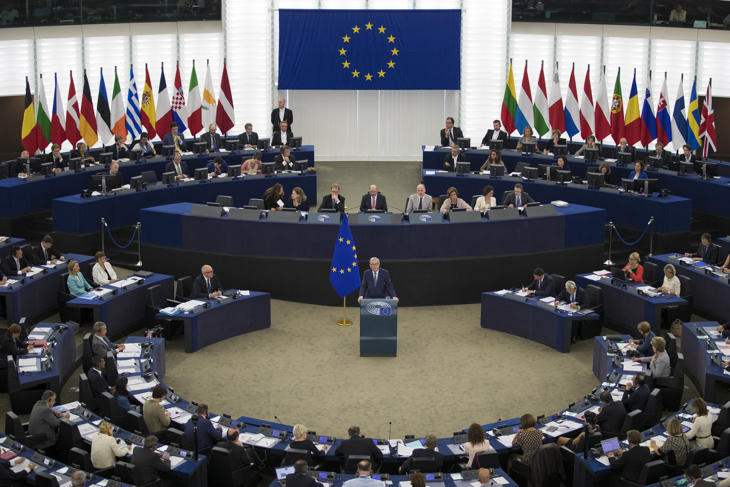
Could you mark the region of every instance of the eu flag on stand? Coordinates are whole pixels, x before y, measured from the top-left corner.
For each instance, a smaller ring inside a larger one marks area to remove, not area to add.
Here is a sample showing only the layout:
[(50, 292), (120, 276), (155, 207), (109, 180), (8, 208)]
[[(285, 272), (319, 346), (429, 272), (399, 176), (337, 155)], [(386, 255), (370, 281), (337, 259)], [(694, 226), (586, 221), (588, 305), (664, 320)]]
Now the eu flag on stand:
[(338, 294), (343, 297), (360, 287), (360, 279), (357, 261), (357, 249), (348, 222), (347, 214), (343, 214), (341, 225), (335, 242), (330, 273), (330, 281)]

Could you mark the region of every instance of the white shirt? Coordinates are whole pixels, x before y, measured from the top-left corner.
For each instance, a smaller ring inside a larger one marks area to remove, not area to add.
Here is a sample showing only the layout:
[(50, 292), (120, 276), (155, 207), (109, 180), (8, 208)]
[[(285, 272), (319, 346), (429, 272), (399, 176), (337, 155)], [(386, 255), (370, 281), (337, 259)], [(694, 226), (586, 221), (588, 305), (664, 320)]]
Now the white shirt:
[(282, 145), (286, 145), (287, 143), (287, 132), (283, 131), (280, 131)]
[(680, 296), (681, 283), (678, 277), (674, 276), (670, 279), (665, 275), (662, 286), (668, 292), (677, 296)]
[(279, 118), (280, 122), (283, 121), (284, 121), (285, 113), (286, 108), (280, 108), (279, 111)]
[(498, 130), (494, 130), (493, 133), (491, 140), (497, 140), (499, 139), (500, 131)]
[(490, 197), (490, 201), (487, 203), (484, 196), (480, 196), (476, 201), (474, 209), (476, 211), (483, 211), (488, 209), (497, 205), (495, 197)]

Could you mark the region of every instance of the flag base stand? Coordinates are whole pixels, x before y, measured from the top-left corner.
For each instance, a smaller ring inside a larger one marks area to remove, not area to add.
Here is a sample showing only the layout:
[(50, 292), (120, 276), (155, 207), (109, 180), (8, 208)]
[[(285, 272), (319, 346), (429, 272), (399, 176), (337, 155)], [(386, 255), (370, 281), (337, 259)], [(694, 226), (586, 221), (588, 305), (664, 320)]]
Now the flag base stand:
[(347, 319), (346, 312), (346, 298), (343, 297), (343, 319), (336, 321), (337, 325), (345, 327), (346, 326), (350, 326), (354, 323), (352, 321)]

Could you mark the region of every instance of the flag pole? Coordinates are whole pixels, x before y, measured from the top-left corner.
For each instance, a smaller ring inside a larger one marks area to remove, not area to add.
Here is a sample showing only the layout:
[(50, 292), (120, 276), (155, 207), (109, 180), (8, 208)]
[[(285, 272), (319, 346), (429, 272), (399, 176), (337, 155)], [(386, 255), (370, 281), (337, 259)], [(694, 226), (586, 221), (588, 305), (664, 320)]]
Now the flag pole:
[(337, 325), (345, 327), (346, 326), (350, 326), (354, 323), (352, 321), (347, 319), (346, 312), (346, 297), (343, 297), (343, 318), (344, 319), (336, 321)]

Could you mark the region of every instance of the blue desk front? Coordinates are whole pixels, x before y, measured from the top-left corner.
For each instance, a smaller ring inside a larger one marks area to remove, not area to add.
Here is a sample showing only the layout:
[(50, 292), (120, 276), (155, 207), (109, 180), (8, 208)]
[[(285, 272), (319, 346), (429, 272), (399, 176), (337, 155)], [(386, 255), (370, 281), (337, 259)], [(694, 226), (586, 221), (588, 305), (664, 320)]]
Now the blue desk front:
[[(701, 262), (690, 265), (680, 264), (677, 259), (684, 256), (676, 254), (665, 254), (648, 257), (650, 261), (656, 263), (660, 271), (666, 264), (672, 264), (679, 275), (685, 276), (691, 279), (692, 309), (705, 318), (726, 321), (730, 316), (730, 285), (726, 278), (729, 274), (723, 274), (724, 277), (704, 273), (705, 265)], [(663, 272), (658, 275), (663, 276)]]
[(102, 288), (114, 289), (116, 294), (104, 300), (90, 296), (86, 294), (75, 298), (65, 304), (70, 307), (93, 310), (93, 321), (102, 321), (107, 324), (107, 334), (112, 339), (128, 334), (143, 324), (146, 310), (148, 291), (151, 286), (160, 285), (160, 299), (172, 298), (174, 294), (174, 281), (172, 276), (161, 274), (153, 274), (136, 284), (119, 289), (111, 285), (106, 285)]
[(100, 219), (104, 218), (111, 228), (132, 225), (140, 221), (140, 211), (144, 208), (182, 201), (201, 203), (216, 200), (217, 195), (228, 195), (233, 197), (235, 205), (240, 206), (248, 204), (249, 198), (262, 198), (265, 190), (277, 183), (282, 183), (286, 195), (291, 194), (293, 188), (297, 186), (301, 187), (312, 204), (316, 206), (316, 175), (302, 175), (290, 173), (269, 177), (257, 175), (234, 178), (215, 179), (202, 183), (195, 181), (169, 187), (159, 184), (142, 191), (88, 198), (81, 198), (79, 194), (53, 199), (54, 231), (72, 234), (85, 234), (100, 231)]
[(575, 283), (584, 288), (588, 285), (594, 285), (601, 288), (603, 297), (604, 323), (608, 326), (619, 331), (630, 333), (634, 331), (638, 322), (645, 321), (650, 323), (653, 331), (658, 335), (661, 330), (661, 309), (668, 306), (686, 305), (688, 301), (679, 297), (666, 294), (656, 297), (642, 296), (637, 293), (636, 288), (642, 284), (628, 283), (624, 286), (612, 284), (610, 277), (597, 280), (591, 280), (586, 278), (592, 274), (576, 275)]
[(12, 248), (17, 245), (17, 246), (21, 246), (25, 244), (27, 240), (20, 238), (15, 238), (9, 237), (8, 240), (1, 244), (0, 245), (0, 259), (3, 259), (11, 254)]
[[(606, 211), (606, 221), (613, 221), (617, 226), (640, 230), (645, 229), (652, 215), (655, 219), (654, 230), (658, 233), (669, 233), (689, 231), (692, 208), (692, 200), (672, 195), (662, 198), (655, 196), (648, 197), (620, 192), (616, 189), (606, 187), (599, 190), (588, 189), (587, 185), (572, 184), (563, 185), (542, 180), (526, 181), (516, 177), (491, 178), (487, 175), (474, 175), (458, 176), (454, 173), (441, 172), (429, 175), (425, 170), (423, 180), (428, 192), (433, 196), (446, 193), (447, 188), (453, 186), (458, 189), (462, 198), (469, 203), (473, 195), (481, 195), (484, 187), (490, 184), (494, 189), (497, 203), (501, 204), (504, 192), (513, 190), (515, 183), (522, 183), (525, 191), (534, 199), (544, 203), (556, 200), (562, 200), (572, 203), (602, 208)], [(580, 227), (574, 230), (580, 235)]]
[(723, 368), (712, 361), (713, 356), (717, 355), (721, 358), (725, 355), (730, 354), (724, 339), (717, 330), (718, 322), (682, 322), (682, 353), (684, 357), (684, 365), (686, 373), (692, 380), (703, 398), (709, 402), (715, 400), (715, 385), (719, 382), (726, 384), (730, 383), (730, 376), (724, 373)]
[(512, 293), (501, 295), (494, 292), (483, 292), (482, 296), (481, 315), (481, 327), (501, 331), (533, 340), (565, 353), (570, 352), (571, 338), (571, 329), (573, 321), (584, 321), (600, 319), (598, 315), (592, 312), (581, 314), (556, 310), (552, 304), (548, 307), (540, 303), (537, 298), (520, 297)]
[(82, 273), (89, 275), (86, 271), (94, 261), (92, 256), (76, 254), (65, 254), (66, 262), (60, 262), (43, 274), (38, 274), (30, 278), (25, 278), (21, 285), (13, 289), (9, 289), (5, 286), (0, 287), (0, 297), (5, 299), (7, 318), (9, 322), (18, 322), (21, 317), (26, 317), (32, 321), (44, 316), (56, 309), (62, 275), (68, 271), (67, 261), (75, 260), (79, 263)]
[[(18, 379), (21, 389), (28, 389), (37, 387), (42, 384), (47, 384), (48, 388), (56, 392), (60, 399), (62, 387), (75, 367), (76, 349), (74, 336), (75, 332), (73, 326), (63, 324), (42, 322), (37, 324), (29, 334), (33, 336), (46, 336), (42, 339), (47, 341), (48, 350), (41, 353), (50, 357), (50, 369), (46, 370), (42, 367), (39, 372), (18, 372)], [(27, 354), (19, 358), (41, 358), (40, 354)], [(48, 344), (48, 338), (54, 336), (54, 345)], [(34, 348), (37, 352), (40, 347)]]

